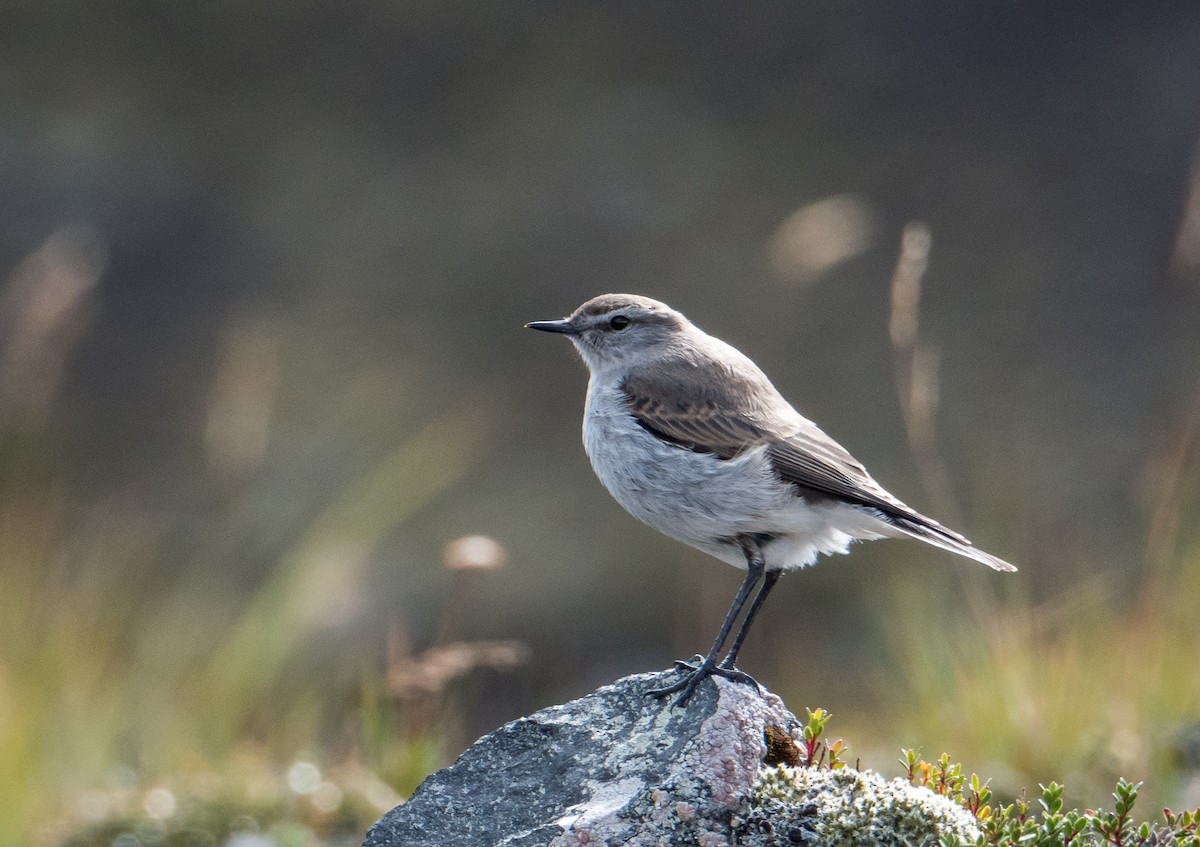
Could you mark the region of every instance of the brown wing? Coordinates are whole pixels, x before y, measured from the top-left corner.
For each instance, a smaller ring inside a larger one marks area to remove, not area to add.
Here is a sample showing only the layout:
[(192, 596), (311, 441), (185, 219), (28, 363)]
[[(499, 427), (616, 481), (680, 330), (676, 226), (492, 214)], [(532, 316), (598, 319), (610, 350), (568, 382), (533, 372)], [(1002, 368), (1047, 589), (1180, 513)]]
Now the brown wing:
[(662, 439), (687, 449), (714, 454), (723, 459), (731, 459), (754, 447), (766, 445), (769, 457), (782, 479), (845, 499), (877, 504), (899, 505), (897, 501), (879, 499), (881, 491), (858, 461), (816, 426), (793, 409), (759, 369), (745, 357), (728, 355), (716, 359), (695, 354), (657, 360), (653, 369), (635, 369), (626, 378), (621, 387), (629, 403), (629, 409), (641, 426)]
[(724, 459), (732, 458), (774, 437), (775, 424), (770, 412), (774, 402), (790, 408), (765, 377), (749, 360), (715, 359), (694, 351), (680, 351), (677, 355), (656, 360), (652, 368), (635, 369), (628, 374), (621, 386), (633, 414), (641, 426), (666, 441), (694, 451), (712, 453)]
[[(756, 365), (739, 355), (723, 355), (720, 360), (685, 355), (657, 361), (654, 368), (631, 371), (621, 386), (629, 404), (629, 411), (643, 428), (663, 440), (683, 448), (730, 459), (763, 444), (778, 476), (810, 494), (837, 499), (878, 510), (886, 520), (917, 526), (964, 544), (966, 539), (913, 510), (881, 488), (849, 452), (790, 406)], [(725, 378), (714, 378), (714, 371)]]

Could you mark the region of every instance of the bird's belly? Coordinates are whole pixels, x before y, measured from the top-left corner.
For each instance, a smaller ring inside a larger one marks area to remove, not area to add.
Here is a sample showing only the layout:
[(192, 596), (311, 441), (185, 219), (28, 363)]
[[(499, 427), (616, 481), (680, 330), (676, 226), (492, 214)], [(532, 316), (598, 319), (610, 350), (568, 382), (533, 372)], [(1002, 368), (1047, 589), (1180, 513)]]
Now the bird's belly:
[(736, 537), (749, 534), (764, 541), (763, 551), (768, 568), (796, 568), (810, 564), (822, 553), (844, 552), (852, 539), (873, 537), (868, 527), (858, 527), (865, 515), (860, 509), (843, 505), (808, 504), (790, 484), (778, 480), (762, 447), (725, 461), (712, 454), (698, 453), (663, 442), (639, 426), (632, 416), (587, 414), (584, 425), (584, 443), (595, 472), (612, 496), (632, 515), (661, 532), (738, 567), (745, 567), (744, 555)]

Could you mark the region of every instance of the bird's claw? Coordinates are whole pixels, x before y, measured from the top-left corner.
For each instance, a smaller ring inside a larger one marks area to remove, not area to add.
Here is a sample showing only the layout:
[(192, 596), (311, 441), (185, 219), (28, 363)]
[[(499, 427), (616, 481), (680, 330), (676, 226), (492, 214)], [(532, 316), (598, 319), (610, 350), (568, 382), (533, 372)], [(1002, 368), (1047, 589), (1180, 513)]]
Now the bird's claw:
[(763, 694), (763, 688), (752, 676), (740, 670), (733, 666), (726, 666), (722, 664), (713, 672), (718, 675), (735, 682), (752, 685), (760, 695)]
[(713, 660), (697, 655), (692, 662), (680, 660), (675, 662), (675, 669), (685, 672), (682, 678), (673, 684), (645, 692), (645, 696), (661, 698), (680, 691), (680, 696), (674, 701), (673, 706), (684, 706), (701, 683), (710, 676), (720, 676), (734, 682), (753, 685), (758, 693), (762, 694), (762, 688), (754, 678), (732, 666), (728, 667), (718, 664)]

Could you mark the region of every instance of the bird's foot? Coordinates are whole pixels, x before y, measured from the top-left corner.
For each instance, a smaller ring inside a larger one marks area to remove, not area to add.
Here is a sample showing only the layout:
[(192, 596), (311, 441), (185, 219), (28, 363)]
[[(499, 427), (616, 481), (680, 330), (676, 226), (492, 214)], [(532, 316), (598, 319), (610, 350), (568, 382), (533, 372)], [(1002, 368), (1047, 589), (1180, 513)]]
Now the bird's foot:
[(710, 676), (720, 676), (735, 682), (753, 685), (760, 694), (762, 690), (761, 686), (749, 675), (731, 666), (727, 667), (722, 664), (717, 664), (716, 660), (696, 655), (692, 661), (675, 661), (676, 670), (685, 671), (683, 677), (674, 684), (646, 691), (645, 695), (660, 698), (679, 692), (680, 696), (674, 701), (673, 706), (684, 706), (701, 683)]
[(718, 668), (716, 673), (721, 676), (732, 681), (750, 685), (754, 687), (759, 695), (763, 695), (763, 688), (752, 676), (738, 669), (731, 664), (727, 664), (723, 662)]

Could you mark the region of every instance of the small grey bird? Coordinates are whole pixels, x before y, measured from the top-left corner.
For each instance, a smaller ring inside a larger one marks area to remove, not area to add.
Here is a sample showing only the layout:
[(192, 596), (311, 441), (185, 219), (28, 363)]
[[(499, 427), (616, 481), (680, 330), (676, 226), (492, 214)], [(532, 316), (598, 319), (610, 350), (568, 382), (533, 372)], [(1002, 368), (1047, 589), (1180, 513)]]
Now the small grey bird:
[[(745, 682), (755, 682), (735, 667), (736, 658), (755, 615), (783, 572), (812, 565), (820, 554), (845, 553), (853, 540), (908, 536), (975, 560), (999, 571), (1014, 572), (1016, 567), (971, 545), (967, 539), (912, 509), (882, 488), (844, 448), (793, 408), (751, 360), (730, 345), (700, 330), (680, 313), (659, 301), (636, 295), (606, 294), (587, 301), (565, 319), (531, 322), (529, 328), (568, 335), (590, 371), (583, 425), (583, 442), (596, 474), (614, 498), (631, 514), (662, 533), (748, 572), (707, 655), (676, 665), (686, 672), (677, 683), (647, 693), (659, 697), (681, 691), (675, 705), (683, 705), (703, 680), (713, 674)], [(760, 587), (724, 659), (718, 658), (734, 624), (759, 580)]]

